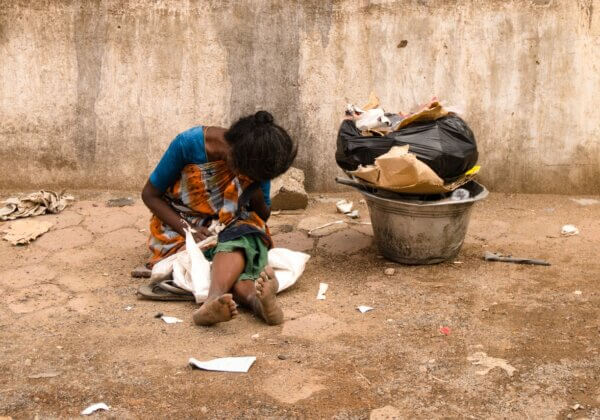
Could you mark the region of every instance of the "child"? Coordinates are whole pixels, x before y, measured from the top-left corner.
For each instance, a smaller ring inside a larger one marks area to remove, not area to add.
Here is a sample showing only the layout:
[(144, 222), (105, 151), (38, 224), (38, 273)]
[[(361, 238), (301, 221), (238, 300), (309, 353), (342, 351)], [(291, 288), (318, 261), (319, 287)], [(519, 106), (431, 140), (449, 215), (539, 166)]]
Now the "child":
[(236, 302), (249, 308), (269, 325), (276, 325), (283, 322), (283, 313), (276, 300), (278, 284), (273, 271), (267, 264), (267, 254), (272, 242), (266, 222), (270, 214), (270, 180), (284, 173), (292, 165), (297, 153), (297, 146), (285, 130), (275, 123), (270, 112), (261, 111), (240, 119), (228, 129), (208, 126), (198, 126), (181, 133), (174, 139), (151, 175), (142, 192), (142, 199), (154, 215), (151, 220), (149, 246), (153, 254), (148, 266), (183, 249), (185, 242), (185, 228), (189, 225), (195, 229), (194, 237), (198, 242), (211, 235), (207, 227), (214, 218), (227, 227), (219, 235), (219, 241), (215, 247), (204, 251), (206, 257), (212, 261), (211, 283), (207, 300), (193, 315), (194, 323), (205, 326), (227, 321), (237, 316)]

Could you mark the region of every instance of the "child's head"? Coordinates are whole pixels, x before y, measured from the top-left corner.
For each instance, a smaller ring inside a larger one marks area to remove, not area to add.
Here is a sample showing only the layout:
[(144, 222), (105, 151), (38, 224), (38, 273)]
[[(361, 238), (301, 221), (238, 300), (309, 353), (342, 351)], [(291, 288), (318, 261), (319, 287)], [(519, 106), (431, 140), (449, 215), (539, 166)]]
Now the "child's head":
[(243, 117), (233, 124), (225, 134), (225, 138), (232, 148), (231, 156), (233, 165), (238, 172), (251, 178), (256, 181), (263, 181), (272, 179), (286, 172), (292, 164), (297, 154), (297, 146), (285, 130), (274, 122), (273, 116), (268, 111), (259, 111), (253, 115)]

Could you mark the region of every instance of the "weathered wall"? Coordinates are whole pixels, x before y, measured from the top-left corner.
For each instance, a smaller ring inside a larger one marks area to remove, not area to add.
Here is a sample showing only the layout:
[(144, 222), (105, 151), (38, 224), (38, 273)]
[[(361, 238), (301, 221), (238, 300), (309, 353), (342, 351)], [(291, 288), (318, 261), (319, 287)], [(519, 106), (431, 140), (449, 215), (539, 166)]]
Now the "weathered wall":
[[(596, 98), (600, 89), (600, 0), (245, 0), (235, 1), (97, 0), (0, 0), (0, 187), (16, 188), (49, 187), (80, 187), (139, 188), (174, 135), (188, 127), (202, 123), (227, 125), (240, 115), (262, 108), (271, 109), (282, 124), (290, 129), (301, 145), (297, 165), (305, 170), (310, 190), (332, 189), (337, 171), (333, 158), (336, 130), (345, 102), (363, 102), (371, 89), (377, 92), (388, 110), (405, 110), (436, 95), (461, 108), (478, 137), (483, 168), (482, 180), (492, 189), (506, 191), (578, 193), (600, 193), (600, 127), (596, 113)], [(409, 41), (404, 49), (397, 47), (401, 40)]]

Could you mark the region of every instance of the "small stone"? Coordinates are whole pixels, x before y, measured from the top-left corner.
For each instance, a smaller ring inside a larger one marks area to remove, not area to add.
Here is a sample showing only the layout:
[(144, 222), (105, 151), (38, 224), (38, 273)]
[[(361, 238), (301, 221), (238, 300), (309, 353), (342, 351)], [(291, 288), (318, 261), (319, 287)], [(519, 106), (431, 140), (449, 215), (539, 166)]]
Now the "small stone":
[(27, 358), (24, 362), (24, 365), (27, 366), (31, 366), (32, 362), (31, 359)]
[(393, 276), (395, 273), (395, 269), (393, 268), (387, 268), (384, 270), (384, 274), (388, 276)]
[(377, 388), (376, 393), (380, 396), (384, 396), (385, 394), (384, 390), (381, 388)]
[(253, 339), (257, 339), (259, 338), (259, 334), (257, 333), (255, 334), (254, 334), (250, 337)]
[(154, 317), (155, 318), (161, 318), (164, 314), (161, 312), (159, 312), (155, 314)]
[(107, 207), (118, 207), (131, 206), (135, 203), (134, 202), (133, 198), (129, 197), (123, 197), (121, 198), (111, 199), (106, 202)]
[(200, 410), (203, 414), (207, 414), (208, 412), (208, 408), (206, 406), (202, 406), (200, 409)]
[(281, 354), (277, 356), (279, 360), (286, 360), (288, 357), (285, 355), (281, 355)]
[(576, 411), (580, 409), (581, 409), (585, 408), (580, 404), (578, 403), (576, 404), (571, 407), (572, 409), (572, 410)]
[(427, 372), (427, 367), (422, 365), (420, 366), (419, 367), (419, 371), (423, 373)]

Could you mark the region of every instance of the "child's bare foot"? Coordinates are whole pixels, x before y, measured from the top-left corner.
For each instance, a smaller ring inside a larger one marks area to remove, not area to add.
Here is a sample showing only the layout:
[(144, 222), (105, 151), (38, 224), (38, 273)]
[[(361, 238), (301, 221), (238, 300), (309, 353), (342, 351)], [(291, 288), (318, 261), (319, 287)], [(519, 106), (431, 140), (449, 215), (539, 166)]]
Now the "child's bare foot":
[(267, 266), (256, 281), (255, 283), (256, 293), (256, 298), (254, 306), (254, 312), (261, 317), (268, 325), (277, 325), (283, 323), (283, 311), (278, 305), (276, 299), (276, 295), (279, 285), (272, 268)]
[(193, 317), (194, 323), (198, 325), (207, 326), (213, 325), (220, 322), (225, 322), (235, 318), (238, 314), (235, 302), (234, 302), (231, 294), (224, 294), (218, 298), (204, 302), (200, 308), (194, 312)]

